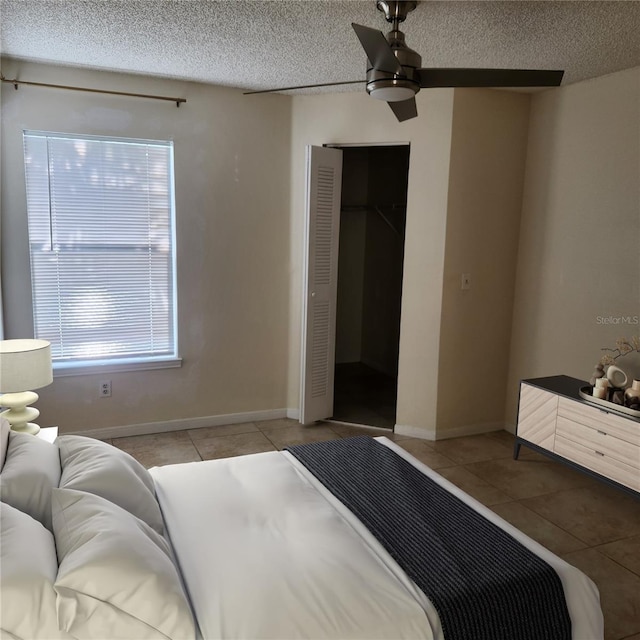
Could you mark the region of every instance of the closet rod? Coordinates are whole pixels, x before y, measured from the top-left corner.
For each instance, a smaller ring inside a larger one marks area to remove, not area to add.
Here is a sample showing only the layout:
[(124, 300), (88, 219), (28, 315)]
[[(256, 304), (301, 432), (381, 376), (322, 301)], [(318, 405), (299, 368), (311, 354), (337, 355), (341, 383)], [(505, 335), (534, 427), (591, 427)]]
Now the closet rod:
[(401, 234), (378, 206), (374, 206), (373, 208), (399, 239), (401, 239)]
[(182, 103), (186, 103), (187, 99), (163, 96), (145, 94), (106, 90), (88, 88), (54, 84), (37, 82), (25, 81), (14, 79), (8, 79), (0, 74), (0, 81), (13, 84), (17, 91), (19, 85), (26, 85), (60, 89), (67, 90), (106, 94), (159, 100), (175, 102), (177, 107)]
[[(341, 206), (341, 211), (371, 211), (377, 213), (399, 239), (403, 239), (399, 231), (384, 213), (380, 207), (376, 205), (367, 206), (349, 205)], [(401, 207), (406, 209), (406, 206), (402, 205), (391, 205), (387, 207), (393, 210)]]

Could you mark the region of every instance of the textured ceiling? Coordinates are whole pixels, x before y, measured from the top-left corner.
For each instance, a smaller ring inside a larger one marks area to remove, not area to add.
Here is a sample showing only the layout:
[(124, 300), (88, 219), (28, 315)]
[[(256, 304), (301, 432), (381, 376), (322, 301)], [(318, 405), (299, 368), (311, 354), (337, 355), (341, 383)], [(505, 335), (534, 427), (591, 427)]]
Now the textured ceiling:
[[(373, 0), (340, 1), (333, 0), (0, 0), (1, 54), (16, 58), (162, 76), (250, 89), (262, 89), (303, 84), (362, 79), (365, 71), (365, 56), (349, 23), (355, 22), (387, 31), (388, 26)], [(493, 67), (565, 69), (565, 84), (640, 65), (640, 1), (586, 1), (427, 1), (421, 2), (403, 25), (409, 46), (421, 53), (424, 67)]]

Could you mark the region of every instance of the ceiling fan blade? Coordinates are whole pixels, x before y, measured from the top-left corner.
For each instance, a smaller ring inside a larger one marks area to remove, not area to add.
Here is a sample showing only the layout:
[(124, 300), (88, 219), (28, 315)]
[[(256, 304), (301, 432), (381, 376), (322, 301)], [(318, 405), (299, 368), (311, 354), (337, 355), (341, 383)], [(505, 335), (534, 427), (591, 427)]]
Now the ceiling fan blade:
[(373, 68), (384, 72), (403, 75), (403, 70), (388, 42), (383, 33), (375, 29), (353, 23), (351, 24), (361, 44), (364, 49)]
[(366, 80), (356, 80), (352, 81), (325, 83), (293, 86), (262, 90), (250, 91), (243, 92), (243, 95), (249, 95), (267, 93), (286, 91), (291, 90), (312, 88), (344, 85), (351, 84), (362, 84), (366, 82)]
[(507, 69), (440, 68), (431, 69), (416, 69), (421, 88), (452, 87), (528, 87), (559, 86), (565, 71), (555, 70)]
[(417, 117), (417, 107), (415, 98), (409, 98), (409, 99), (402, 101), (389, 102), (387, 103), (396, 116), (399, 122), (402, 122), (412, 118)]

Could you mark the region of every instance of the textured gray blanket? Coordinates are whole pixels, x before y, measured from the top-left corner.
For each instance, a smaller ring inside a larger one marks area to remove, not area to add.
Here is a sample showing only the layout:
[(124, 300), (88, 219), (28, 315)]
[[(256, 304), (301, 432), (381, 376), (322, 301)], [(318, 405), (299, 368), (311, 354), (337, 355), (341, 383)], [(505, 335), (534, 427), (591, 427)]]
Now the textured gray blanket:
[(571, 624), (560, 579), (550, 566), (500, 528), (486, 519), (387, 447), (366, 436), (295, 446), (287, 449), (360, 519), (431, 601), (438, 612), (446, 640), (570, 640)]

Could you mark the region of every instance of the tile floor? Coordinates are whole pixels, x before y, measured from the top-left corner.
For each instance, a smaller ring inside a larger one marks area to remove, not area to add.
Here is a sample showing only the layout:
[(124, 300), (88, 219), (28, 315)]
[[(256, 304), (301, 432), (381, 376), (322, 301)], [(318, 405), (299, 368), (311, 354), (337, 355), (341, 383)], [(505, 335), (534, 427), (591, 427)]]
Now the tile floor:
[(640, 501), (523, 447), (518, 462), (512, 459), (513, 436), (506, 431), (434, 442), (398, 436), (387, 430), (367, 429), (337, 423), (322, 423), (306, 428), (291, 420), (284, 419), (113, 439), (112, 444), (130, 453), (147, 467), (172, 463), (201, 460), (277, 450), (291, 444), (326, 440), (363, 434), (385, 435), (518, 528), (590, 576), (598, 586), (605, 618), (605, 636), (607, 640), (640, 640)]

